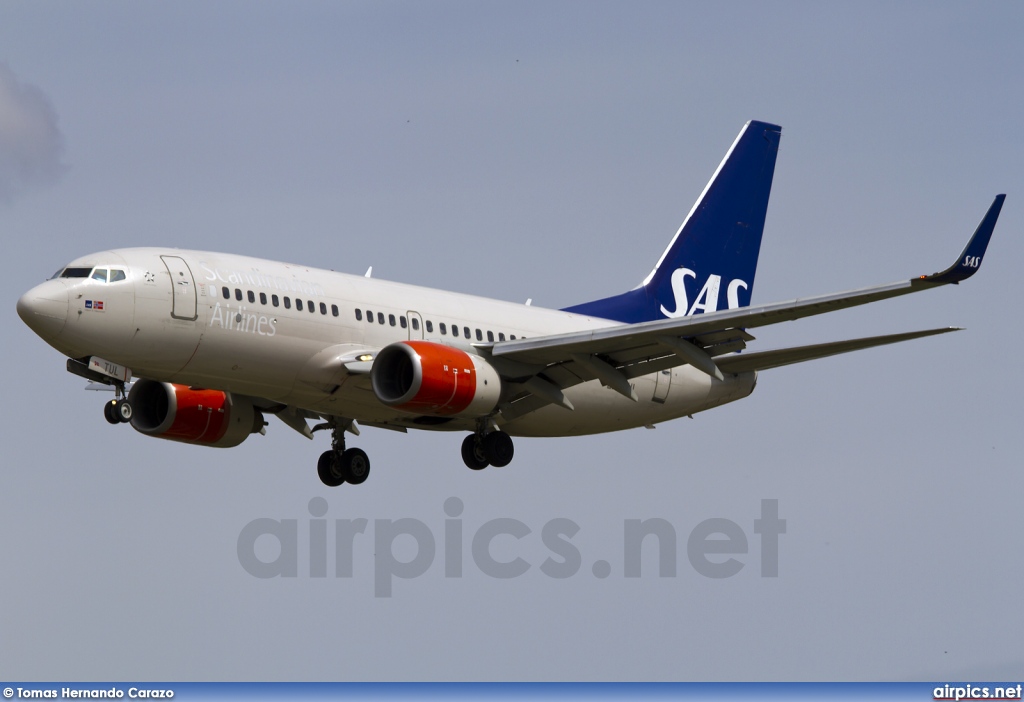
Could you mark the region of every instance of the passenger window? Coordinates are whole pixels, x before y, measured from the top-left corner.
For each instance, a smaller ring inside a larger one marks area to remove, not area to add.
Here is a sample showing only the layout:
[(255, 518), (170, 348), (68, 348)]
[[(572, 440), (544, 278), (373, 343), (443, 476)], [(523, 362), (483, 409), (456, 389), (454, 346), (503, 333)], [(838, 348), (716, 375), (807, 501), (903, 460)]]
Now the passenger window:
[(222, 294), (224, 299), (229, 300), (230, 298), (230, 292), (229, 288), (225, 286), (226, 287), (222, 287)]
[(291, 309), (291, 301), (289, 297), (288, 296), (284, 296), (283, 300), (285, 309)]
[[(307, 305), (308, 311), (311, 313), (315, 313), (316, 309), (316, 305), (313, 301), (309, 301)], [(326, 310), (324, 307), (324, 312), (325, 314)]]
[(396, 318), (394, 314), (389, 314), (388, 318), (390, 326), (394, 327), (395, 325), (396, 327)]
[(259, 296), (260, 297), (260, 301), (262, 305), (266, 305), (267, 303), (267, 297), (265, 293), (261, 292)]
[(374, 314), (371, 310), (367, 310), (366, 312), (367, 320), (368, 323), (374, 323)]
[(441, 334), (443, 335), (447, 335), (447, 331), (446, 324), (442, 322), (443, 323), (439, 323), (439, 329)]
[(453, 324), (451, 328), (453, 337), (458, 337), (459, 335), (459, 330), (458, 326)]
[(117, 269), (111, 269), (109, 275), (109, 282), (115, 282), (127, 279), (124, 271)]
[(403, 315), (399, 317), (399, 319), (400, 327), (404, 329), (407, 328), (407, 318)]
[(377, 318), (378, 322), (380, 325), (384, 325), (385, 321), (384, 320), (384, 315), (381, 311), (377, 313)]
[(492, 331), (487, 331), (487, 338), (488, 342), (494, 342), (494, 335)]
[(517, 338), (516, 335), (512, 334), (511, 336), (510, 334), (510, 340), (515, 340)]
[(337, 317), (340, 315), (340, 311), (337, 305), (333, 304), (332, 304), (331, 308), (333, 317)]
[(355, 317), (357, 321), (362, 321), (363, 315), (362, 317), (362, 312), (359, 308), (355, 309)]
[(249, 302), (251, 303), (255, 303), (255, 296), (254, 291), (250, 290), (247, 293), (247, 297)]
[[(429, 333), (433, 333), (433, 325), (431, 320), (427, 320), (425, 323), (426, 331)], [(414, 328), (415, 326), (415, 321), (417, 320), (414, 320)]]
[[(418, 318), (414, 317), (411, 321), (412, 321), (412, 329), (418, 331), (420, 328), (420, 323)], [(430, 323), (428, 322), (428, 327)]]
[(271, 297), (272, 304), (275, 308), (279, 306), (279, 297), (275, 294), (274, 293)]
[(467, 340), (471, 338), (471, 334), (470, 329), (467, 325), (463, 327), (464, 336)]
[(107, 283), (107, 269), (96, 269), (92, 274), (91, 278), (100, 282)]
[(242, 301), (243, 297), (242, 296), (242, 291), (239, 289), (235, 289), (235, 297), (237, 301)]
[(499, 341), (505, 341), (505, 337), (504, 333), (500, 332), (499, 331), (498, 337)]
[(303, 300), (297, 298), (295, 301), (295, 306), (297, 311), (303, 311)]

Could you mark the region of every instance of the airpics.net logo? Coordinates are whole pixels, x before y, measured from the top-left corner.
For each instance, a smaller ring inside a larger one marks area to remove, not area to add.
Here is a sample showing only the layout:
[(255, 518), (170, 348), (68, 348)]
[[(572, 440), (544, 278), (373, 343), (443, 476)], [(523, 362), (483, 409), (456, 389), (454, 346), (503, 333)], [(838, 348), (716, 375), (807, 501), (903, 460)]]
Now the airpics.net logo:
[[(445, 578), (461, 578), (466, 570), (467, 551), (473, 567), (485, 576), (497, 579), (520, 578), (535, 569), (553, 580), (577, 577), (584, 565), (583, 553), (573, 540), (582, 529), (574, 520), (562, 517), (547, 520), (538, 532), (519, 519), (504, 517), (471, 523), (464, 518), (465, 504), (457, 497), (449, 497), (443, 504), (444, 518), (436, 525), (441, 535), (439, 539), (429, 524), (416, 518), (374, 519), (361, 518), (326, 518), (330, 506), (323, 497), (313, 497), (308, 504), (309, 519), (254, 518), (241, 529), (237, 539), (237, 556), (242, 569), (255, 578), (327, 578), (330, 564), (335, 578), (353, 578), (357, 571), (357, 554), (372, 561), (375, 597), (392, 597), (395, 579), (411, 580), (429, 573), (440, 555)], [(593, 560), (590, 570), (593, 577), (604, 580), (616, 572), (627, 578), (641, 578), (644, 567), (644, 544), (651, 561), (652, 543), (657, 563), (645, 563), (650, 574), (655, 566), (659, 578), (676, 578), (680, 540), (676, 528), (666, 518), (623, 519), (621, 569), (617, 569), (607, 560)], [(747, 532), (734, 520), (719, 517), (703, 519), (684, 536), (687, 562), (698, 575), (713, 579), (732, 578), (746, 566), (745, 558), (752, 549)], [(779, 517), (778, 499), (761, 499), (760, 514), (751, 521), (760, 556), (760, 578), (779, 577), (779, 537), (786, 533), (786, 520)], [(538, 556), (537, 536), (544, 550)]]

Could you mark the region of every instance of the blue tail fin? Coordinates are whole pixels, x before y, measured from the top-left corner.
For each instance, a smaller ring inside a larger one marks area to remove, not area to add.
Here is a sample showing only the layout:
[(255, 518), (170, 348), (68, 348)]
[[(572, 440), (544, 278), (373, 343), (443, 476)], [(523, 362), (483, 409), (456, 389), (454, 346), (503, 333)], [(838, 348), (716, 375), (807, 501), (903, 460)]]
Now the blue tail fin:
[(565, 311), (629, 323), (648, 321), (747, 306), (750, 301), (781, 132), (781, 127), (751, 120), (744, 127), (653, 270), (639, 287), (619, 295), (569, 307)]

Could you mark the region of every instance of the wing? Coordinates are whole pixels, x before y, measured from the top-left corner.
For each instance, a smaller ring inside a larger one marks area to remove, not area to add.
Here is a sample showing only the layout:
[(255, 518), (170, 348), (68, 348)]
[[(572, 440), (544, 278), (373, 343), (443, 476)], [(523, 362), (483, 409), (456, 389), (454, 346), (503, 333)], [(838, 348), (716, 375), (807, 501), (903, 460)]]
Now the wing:
[[(715, 358), (743, 349), (753, 337), (745, 330), (822, 314), (934, 288), (967, 279), (979, 269), (1006, 195), (997, 196), (956, 262), (944, 271), (890, 284), (779, 303), (634, 324), (618, 324), (600, 328), (484, 345), (501, 373), (535, 397), (528, 405), (555, 403), (570, 407), (560, 389), (595, 378), (634, 400), (628, 379), (687, 363), (721, 380), (724, 372), (734, 373), (773, 367), (953, 330), (940, 329), (720, 358)], [(522, 412), (506, 412), (502, 414), (520, 416)], [(532, 412), (525, 404), (520, 409)]]

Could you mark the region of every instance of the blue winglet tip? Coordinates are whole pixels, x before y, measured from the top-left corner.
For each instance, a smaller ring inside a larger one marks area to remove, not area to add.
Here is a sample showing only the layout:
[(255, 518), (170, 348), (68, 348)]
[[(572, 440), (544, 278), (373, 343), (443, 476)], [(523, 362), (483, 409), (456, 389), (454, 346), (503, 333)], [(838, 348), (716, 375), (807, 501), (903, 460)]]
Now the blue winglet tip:
[(957, 283), (972, 276), (979, 269), (1000, 213), (1006, 194), (998, 194), (978, 227), (955, 263), (944, 271), (927, 276), (921, 276), (921, 280), (935, 284)]

